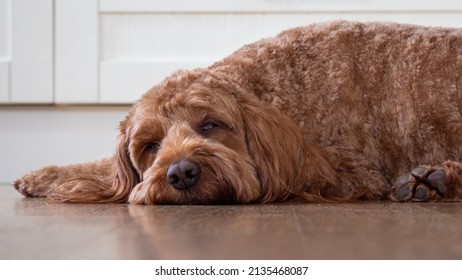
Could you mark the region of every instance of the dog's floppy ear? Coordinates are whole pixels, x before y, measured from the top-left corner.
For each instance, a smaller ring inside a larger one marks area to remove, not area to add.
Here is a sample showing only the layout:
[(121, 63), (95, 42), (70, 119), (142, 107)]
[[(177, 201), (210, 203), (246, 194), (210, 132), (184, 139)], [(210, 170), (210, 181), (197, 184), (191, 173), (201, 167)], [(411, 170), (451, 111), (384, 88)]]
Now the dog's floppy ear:
[(114, 180), (113, 185), (111, 189), (113, 201), (126, 201), (130, 192), (136, 184), (138, 184), (140, 180), (138, 174), (131, 161), (129, 151), (129, 144), (130, 140), (128, 130), (128, 122), (129, 118), (127, 117), (120, 125), (120, 133), (117, 144), (116, 148), (116, 152), (114, 158)]
[(336, 179), (334, 170), (319, 148), (304, 139), (300, 128), (287, 116), (277, 111), (277, 109), (251, 96), (239, 101), (241, 108), (246, 134), (246, 138), (249, 154), (253, 158), (262, 188), (261, 197), (261, 202), (283, 201), (293, 194), (309, 201), (323, 201), (322, 193), (325, 188), (336, 185)]
[(262, 189), (261, 194), (261, 202), (269, 202), (277, 200), (283, 200), (293, 193), (297, 191), (295, 188), (299, 188), (301, 176), (300, 172), (303, 168), (304, 148), (303, 138), (299, 129), (288, 117), (280, 113), (274, 108), (252, 97), (244, 98), (240, 102), (245, 129), (247, 145), (250, 156), (253, 158)]

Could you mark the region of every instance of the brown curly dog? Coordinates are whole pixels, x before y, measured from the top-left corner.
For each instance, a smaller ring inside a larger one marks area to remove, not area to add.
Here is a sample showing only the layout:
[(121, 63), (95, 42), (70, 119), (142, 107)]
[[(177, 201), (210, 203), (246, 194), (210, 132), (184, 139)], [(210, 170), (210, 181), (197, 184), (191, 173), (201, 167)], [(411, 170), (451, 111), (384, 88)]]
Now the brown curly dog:
[(13, 183), (24, 196), (46, 196), (58, 201), (79, 202), (123, 202), (153, 204), (172, 204), (263, 203), (293, 200), (304, 201), (352, 201), (360, 199), (390, 199), (398, 201), (458, 200), (462, 198), (462, 99), (462, 29), (430, 28), (407, 25), (376, 23), (355, 23), (340, 21), (292, 29), (271, 38), (245, 46), (226, 58), (205, 69), (177, 72), (149, 91), (136, 103), (121, 124), (115, 156), (97, 162), (60, 167), (50, 166), (30, 173)]

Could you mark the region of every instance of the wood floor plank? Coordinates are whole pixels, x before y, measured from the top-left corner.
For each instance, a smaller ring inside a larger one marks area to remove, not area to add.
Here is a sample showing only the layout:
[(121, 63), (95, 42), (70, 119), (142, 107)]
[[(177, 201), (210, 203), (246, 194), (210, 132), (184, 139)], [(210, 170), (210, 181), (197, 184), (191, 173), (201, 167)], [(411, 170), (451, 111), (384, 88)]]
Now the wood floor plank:
[[(296, 223), (285, 215), (286, 207), (268, 205), (250, 206), (135, 206), (128, 207), (131, 215), (136, 218), (130, 226), (100, 240), (97, 246), (109, 246), (117, 236), (127, 242), (119, 244), (124, 247), (118, 251), (125, 253), (125, 258), (192, 259), (287, 259), (303, 258), (303, 252), (297, 237), (295, 228)], [(74, 256), (79, 258), (88, 254), (92, 248), (86, 248)], [(109, 256), (100, 255), (100, 257), (109, 258)]]
[[(460, 246), (462, 239), (459, 233), (462, 228), (461, 223), (454, 223), (454, 218), (450, 215), (442, 215), (435, 209), (448, 207), (447, 203), (431, 204), (397, 203), (355, 203), (351, 204), (331, 204), (312, 207), (309, 212), (307, 208), (298, 210), (299, 219), (306, 236), (310, 236), (309, 241), (305, 242), (304, 246), (310, 248), (310, 258), (321, 259), (460, 259), (462, 255)], [(462, 207), (459, 203), (458, 208)]]
[(112, 232), (124, 222), (123, 217), (128, 217), (126, 205), (86, 205), (51, 203), (45, 199), (28, 199), (24, 198), (0, 187), (1, 200), (8, 199), (14, 203), (2, 203), (0, 209), (0, 233), (2, 237), (0, 244), (0, 259), (61, 259), (100, 236)]
[(17, 194), (11, 186), (0, 186), (0, 259), (462, 259), (462, 203), (403, 203), (381, 202), (321, 204), (283, 204), (228, 206), (161, 206), (77, 204), (66, 204), (52, 203), (44, 199), (26, 199)]

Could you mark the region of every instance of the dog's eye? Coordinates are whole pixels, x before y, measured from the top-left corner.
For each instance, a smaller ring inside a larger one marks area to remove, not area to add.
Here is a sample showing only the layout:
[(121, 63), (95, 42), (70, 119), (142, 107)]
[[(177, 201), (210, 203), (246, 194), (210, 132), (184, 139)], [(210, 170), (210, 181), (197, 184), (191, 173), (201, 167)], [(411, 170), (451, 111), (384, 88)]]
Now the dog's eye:
[(203, 124), (201, 130), (201, 134), (206, 136), (214, 129), (218, 127), (218, 124), (211, 122), (207, 122)]
[(145, 152), (157, 152), (157, 151), (159, 148), (160, 144), (156, 142), (148, 142), (150, 143), (145, 144), (144, 149)]

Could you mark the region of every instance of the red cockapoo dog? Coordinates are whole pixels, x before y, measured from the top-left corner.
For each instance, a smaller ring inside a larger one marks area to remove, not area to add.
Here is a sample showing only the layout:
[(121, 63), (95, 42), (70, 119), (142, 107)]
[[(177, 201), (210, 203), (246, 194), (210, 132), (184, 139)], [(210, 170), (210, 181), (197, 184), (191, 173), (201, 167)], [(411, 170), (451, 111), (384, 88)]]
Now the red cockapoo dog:
[(245, 46), (226, 58), (205, 69), (177, 72), (149, 91), (136, 103), (121, 124), (115, 156), (95, 162), (61, 167), (51, 166), (29, 173), (13, 184), (25, 196), (46, 196), (58, 201), (77, 202), (123, 202), (153, 204), (267, 203), (292, 200), (305, 201), (352, 201), (360, 199), (383, 199), (388, 197), (396, 201), (458, 200), (462, 198), (462, 95), (462, 29), (430, 28), (407, 25), (376, 23), (355, 23), (339, 21), (292, 29), (271, 38)]

